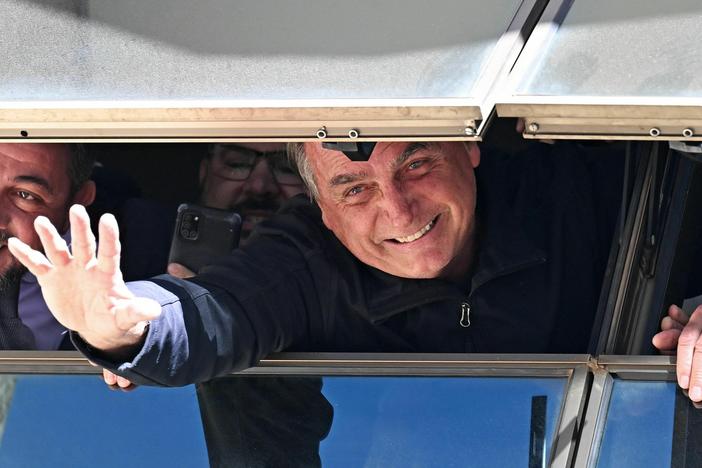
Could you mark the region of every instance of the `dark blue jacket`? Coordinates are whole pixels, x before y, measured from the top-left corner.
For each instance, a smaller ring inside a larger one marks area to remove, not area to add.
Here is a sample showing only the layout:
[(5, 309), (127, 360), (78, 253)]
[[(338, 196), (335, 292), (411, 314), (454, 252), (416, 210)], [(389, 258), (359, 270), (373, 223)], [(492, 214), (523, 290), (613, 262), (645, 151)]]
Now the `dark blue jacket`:
[(219, 263), (205, 268), (190, 282), (163, 275), (135, 287), (139, 292), (158, 297), (164, 307), (162, 317), (152, 322), (144, 347), (130, 363), (106, 361), (74, 336), (77, 346), (98, 364), (117, 371), (137, 384), (178, 385), (202, 381), (256, 364), (258, 360), (275, 351), (384, 352), (586, 353), (611, 235), (611, 224), (619, 201), (604, 202), (597, 197), (610, 198), (607, 191), (595, 190), (592, 183), (599, 183), (607, 165), (618, 168), (621, 159), (612, 154), (593, 159), (577, 144), (564, 143), (553, 146), (537, 145), (532, 150), (514, 156), (484, 153), (478, 172), (478, 254), (473, 276), (460, 285), (440, 280), (412, 280), (397, 278), (359, 262), (322, 223), (319, 209), (303, 198), (292, 199), (275, 218), (261, 224), (248, 244)]

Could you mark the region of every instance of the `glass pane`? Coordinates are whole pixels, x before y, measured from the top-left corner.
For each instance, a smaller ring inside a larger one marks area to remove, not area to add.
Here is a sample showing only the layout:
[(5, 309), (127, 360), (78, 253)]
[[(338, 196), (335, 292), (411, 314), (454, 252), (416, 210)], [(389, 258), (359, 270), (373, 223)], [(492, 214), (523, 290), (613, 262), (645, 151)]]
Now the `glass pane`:
[(531, 72), (518, 87), (518, 94), (539, 95), (622, 96), (698, 97), (702, 94), (702, 61), (695, 52), (702, 48), (702, 36), (698, 33), (702, 25), (702, 4), (697, 0), (675, 0), (668, 2), (645, 0), (612, 1), (608, 0), (574, 1), (562, 24), (542, 55), (539, 63), (530, 68)]
[[(376, 467), (435, 466), (442, 467), (486, 466), (527, 466), (531, 452), (547, 458), (560, 414), (567, 378), (337, 377), (311, 378), (279, 377), (239, 377), (216, 380), (198, 387), (210, 455), (215, 464), (251, 466), (291, 466)], [(532, 404), (535, 398), (544, 402), (541, 415), (532, 416), (533, 408), (537, 414), (540, 406)], [(532, 431), (542, 437), (532, 437)]]
[(284, 2), (269, 0), (191, 2), (183, 0), (160, 2), (93, 0), (0, 0), (0, 54), (4, 59), (0, 74), (0, 100), (168, 100), (332, 98), (411, 98), (470, 97), (480, 71), (515, 14), (521, 0), (483, 2), (456, 0), (419, 1), (351, 2), (341, 0)]
[(673, 443), (673, 427), (675, 412), (676, 383), (672, 382), (656, 382), (615, 380), (613, 388), (599, 456), (598, 467), (638, 467), (636, 468), (670, 466)]
[(0, 466), (45, 467), (51, 466), (76, 468), (81, 467), (170, 466), (207, 467), (208, 461), (194, 386), (174, 389), (141, 388), (129, 393), (109, 390), (98, 376), (0, 376), (0, 416), (2, 435), (0, 450)]

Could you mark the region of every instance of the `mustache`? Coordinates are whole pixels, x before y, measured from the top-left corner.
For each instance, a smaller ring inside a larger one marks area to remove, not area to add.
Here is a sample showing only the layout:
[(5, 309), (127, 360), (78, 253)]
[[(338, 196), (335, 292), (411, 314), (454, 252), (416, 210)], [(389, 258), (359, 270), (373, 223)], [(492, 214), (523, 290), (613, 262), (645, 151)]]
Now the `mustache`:
[(13, 237), (17, 237), (14, 234), (9, 231), (4, 229), (0, 229), (0, 244), (6, 245), (9, 238)]

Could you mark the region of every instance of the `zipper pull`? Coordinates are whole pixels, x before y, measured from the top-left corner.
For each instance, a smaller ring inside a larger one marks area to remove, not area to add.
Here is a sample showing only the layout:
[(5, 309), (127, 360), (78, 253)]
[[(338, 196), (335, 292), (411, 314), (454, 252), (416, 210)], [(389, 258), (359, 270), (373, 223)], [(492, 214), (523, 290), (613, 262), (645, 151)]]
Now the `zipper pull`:
[(470, 318), (470, 304), (467, 302), (462, 302), (461, 305), (461, 317), (459, 323), (463, 328), (467, 328), (471, 325)]

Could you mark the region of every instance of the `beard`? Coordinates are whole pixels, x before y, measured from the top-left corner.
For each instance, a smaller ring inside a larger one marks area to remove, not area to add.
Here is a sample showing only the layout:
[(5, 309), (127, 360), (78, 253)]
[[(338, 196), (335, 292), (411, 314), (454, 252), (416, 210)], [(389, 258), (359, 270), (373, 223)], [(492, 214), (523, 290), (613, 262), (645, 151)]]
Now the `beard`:
[[(13, 291), (23, 275), (27, 270), (22, 264), (13, 257), (12, 258), (12, 262), (4, 271), (0, 271), (0, 296), (6, 295), (9, 291)], [(7, 247), (7, 240), (14, 235), (13, 234), (4, 229), (0, 229), (0, 245)]]
[(21, 265), (13, 265), (3, 273), (0, 274), (0, 297), (3, 297), (12, 292), (15, 292), (23, 274), (25, 273), (26, 269)]

